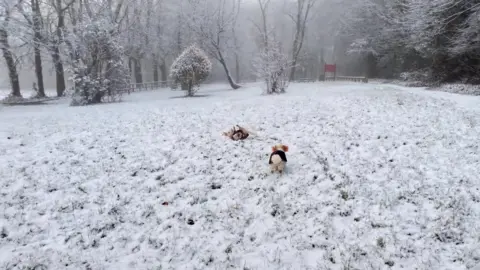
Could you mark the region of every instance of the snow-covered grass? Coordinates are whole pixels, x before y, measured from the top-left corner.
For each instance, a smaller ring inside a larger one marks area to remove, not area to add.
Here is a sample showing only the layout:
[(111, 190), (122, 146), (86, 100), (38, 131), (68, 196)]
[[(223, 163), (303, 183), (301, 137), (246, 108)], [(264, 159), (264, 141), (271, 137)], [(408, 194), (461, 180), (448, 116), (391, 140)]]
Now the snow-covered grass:
[[(448, 96), (434, 97), (435, 93), (377, 84), (333, 83), (292, 84), (287, 95), (260, 96), (261, 89), (253, 86), (232, 92), (220, 84), (202, 92), (208, 97), (188, 98), (171, 98), (184, 94), (177, 91), (142, 92), (126, 96), (124, 102), (86, 107), (70, 107), (65, 103), (44, 106), (0, 107), (0, 269), (445, 269), (468, 269), (480, 262), (480, 112), (460, 104)], [(280, 142), (289, 145), (287, 175), (270, 175), (267, 164), (270, 146)], [(226, 141), (220, 134), (235, 124), (250, 126), (259, 134), (241, 142)], [(469, 97), (475, 104), (480, 104), (478, 97)]]
[(480, 96), (480, 85), (476, 85), (459, 83), (452, 83), (442, 84), (438, 86), (427, 86), (430, 84), (421, 81), (399, 80), (370, 79), (368, 83), (381, 84), (393, 84), (408, 87), (413, 87), (417, 88), (422, 87), (428, 87), (425, 89), (432, 91), (452, 93), (464, 95)]
[[(22, 96), (25, 98), (29, 98), (35, 96), (36, 92), (32, 89), (27, 89), (29, 90), (22, 90)], [(0, 89), (0, 100), (2, 100), (9, 96), (11, 89)], [(57, 96), (56, 91), (55, 89), (46, 89), (45, 91), (47, 96), (50, 97), (55, 97)]]
[(465, 95), (469, 95), (480, 96), (480, 85), (459, 84), (446, 84), (439, 87), (435, 87), (431, 88), (431, 90), (438, 91), (461, 94)]

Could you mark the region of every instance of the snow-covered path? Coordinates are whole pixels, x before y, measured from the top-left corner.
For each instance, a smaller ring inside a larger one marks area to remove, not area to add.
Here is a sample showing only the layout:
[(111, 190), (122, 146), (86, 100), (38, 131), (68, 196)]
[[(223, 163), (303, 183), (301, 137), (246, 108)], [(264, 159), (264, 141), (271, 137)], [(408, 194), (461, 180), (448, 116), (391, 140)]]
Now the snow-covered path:
[[(63, 103), (41, 106), (0, 107), (0, 269), (19, 269), (26, 267), (41, 269), (439, 269), (469, 269), (480, 261), (480, 111), (432, 92), (425, 93), (386, 85), (320, 83), (292, 85), (288, 94), (270, 97), (260, 96), (260, 89), (254, 86), (237, 91), (227, 91), (225, 86), (217, 85), (203, 92), (209, 96), (186, 99), (172, 97), (182, 92), (163, 91), (139, 93), (127, 96), (124, 103), (72, 108)], [(270, 146), (281, 142), (289, 145), (287, 174), (281, 177), (269, 174), (267, 163)], [(258, 135), (240, 143), (224, 139), (220, 134), (235, 124), (244, 124), (255, 129)]]

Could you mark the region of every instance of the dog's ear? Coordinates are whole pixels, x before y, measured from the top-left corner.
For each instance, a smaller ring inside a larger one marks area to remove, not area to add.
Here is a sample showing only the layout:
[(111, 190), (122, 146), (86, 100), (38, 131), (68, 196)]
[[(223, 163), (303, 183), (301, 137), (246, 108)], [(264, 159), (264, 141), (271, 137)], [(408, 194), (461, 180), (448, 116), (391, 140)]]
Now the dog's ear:
[(282, 145), (282, 148), (284, 152), (288, 152), (289, 148), (287, 145)]
[(273, 145), (271, 149), (273, 153), (274, 152), (276, 151), (276, 147), (274, 146)]

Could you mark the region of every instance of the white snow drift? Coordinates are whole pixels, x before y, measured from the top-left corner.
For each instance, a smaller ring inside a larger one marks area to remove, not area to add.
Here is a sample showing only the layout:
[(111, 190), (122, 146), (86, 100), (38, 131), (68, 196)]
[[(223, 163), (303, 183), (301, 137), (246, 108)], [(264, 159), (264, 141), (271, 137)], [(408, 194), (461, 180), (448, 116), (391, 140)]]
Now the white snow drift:
[[(435, 92), (406, 91), (399, 87), (331, 83), (327, 84), (293, 84), (286, 95), (260, 96), (261, 89), (252, 87), (239, 91), (225, 91), (220, 87), (206, 91), (211, 96), (186, 99), (169, 97), (183, 93), (164, 91), (132, 94), (122, 103), (76, 108), (64, 104), (0, 108), (0, 269), (134, 269), (447, 269), (469, 269), (480, 261), (480, 168), (479, 164), (480, 112), (458, 104), (444, 95), (440, 98), (433, 97)], [(268, 150), (276, 142), (289, 145), (287, 175), (281, 176), (268, 174)], [(255, 128), (258, 136), (236, 142), (221, 137), (221, 132), (235, 124), (244, 124)]]

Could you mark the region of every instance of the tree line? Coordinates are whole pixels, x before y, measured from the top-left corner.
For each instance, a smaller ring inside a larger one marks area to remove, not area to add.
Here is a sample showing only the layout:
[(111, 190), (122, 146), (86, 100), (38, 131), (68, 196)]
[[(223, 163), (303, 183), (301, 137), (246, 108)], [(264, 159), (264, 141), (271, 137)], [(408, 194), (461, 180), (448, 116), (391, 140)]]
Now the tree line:
[(347, 51), (361, 56), (366, 60), (366, 68), (370, 77), (403, 78), (431, 83), (453, 82), (480, 83), (480, 2), (468, 0), (434, 0), (430, 1), (416, 0), (357, 0), (353, 1), (339, 0), (340, 4), (350, 4), (350, 8), (342, 15), (345, 19), (339, 32), (339, 36), (345, 38), (348, 45)]
[(320, 78), (324, 63), (335, 63), (343, 75), (363, 75), (373, 78), (405, 78), (429, 82), (461, 81), (471, 83), (479, 83), (480, 23), (480, 2), (467, 0), (450, 1), (446, 0), (425, 1), (419, 0), (258, 0), (251, 1), (231, 0), (37, 0), (2, 0), (0, 4), (0, 44), (11, 87), (11, 96), (22, 97), (22, 86), (18, 76), (26, 61), (33, 64), (38, 97), (45, 97), (44, 74), (46, 62), (55, 69), (56, 94), (62, 97), (70, 84), (89, 102), (95, 102), (116, 89), (127, 86), (130, 82), (141, 83), (145, 81), (145, 74), (151, 74), (152, 81), (167, 81), (171, 64), (184, 49), (195, 43), (207, 53), (214, 62), (211, 78), (226, 80), (233, 89), (241, 88), (240, 82), (269, 76), (291, 81), (301, 78)]

